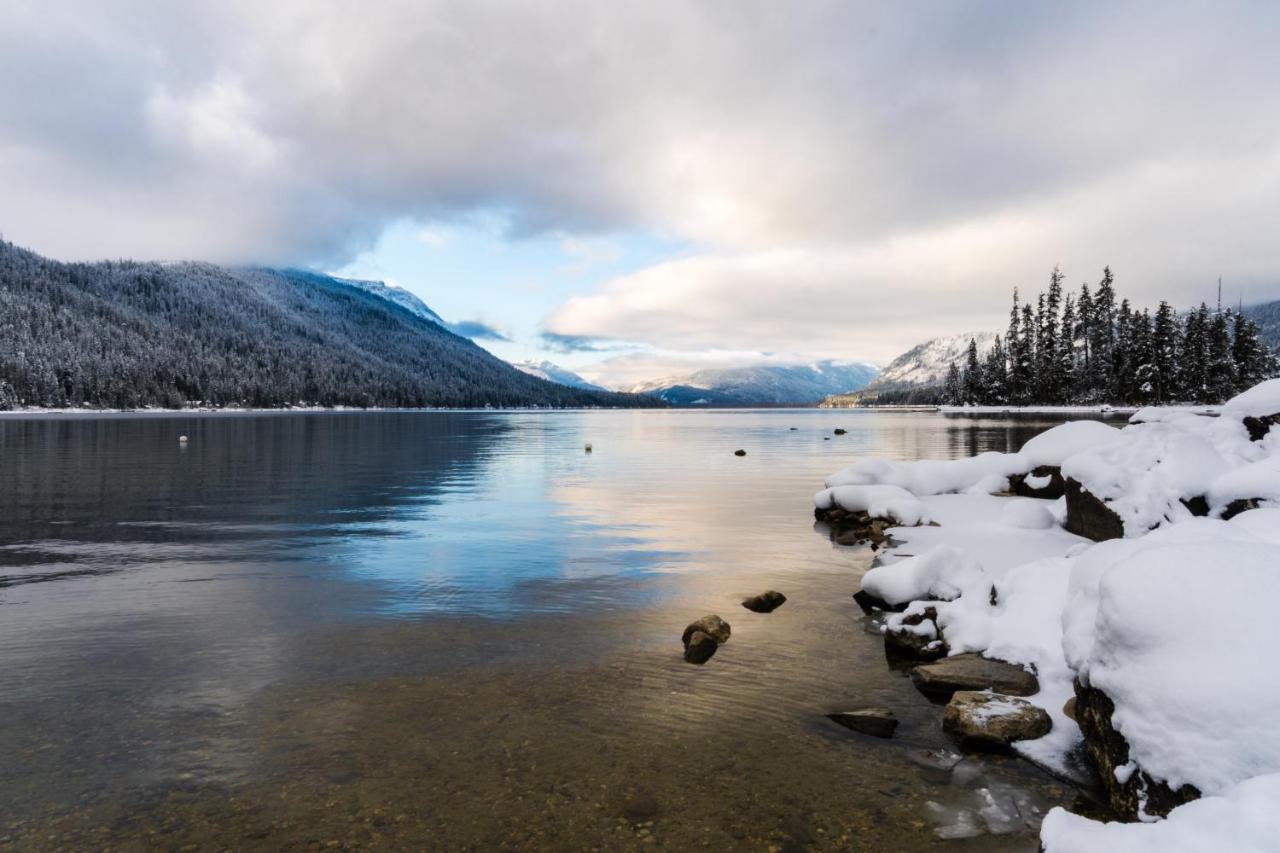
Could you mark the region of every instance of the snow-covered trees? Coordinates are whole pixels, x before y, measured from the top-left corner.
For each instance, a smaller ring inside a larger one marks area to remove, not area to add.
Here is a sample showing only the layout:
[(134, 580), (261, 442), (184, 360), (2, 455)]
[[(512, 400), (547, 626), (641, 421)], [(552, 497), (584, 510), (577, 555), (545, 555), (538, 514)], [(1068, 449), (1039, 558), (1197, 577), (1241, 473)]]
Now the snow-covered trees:
[(955, 383), (944, 387), (944, 401), (951, 404), (1053, 405), (1103, 403), (1140, 404), (1182, 402), (1209, 404), (1220, 402), (1280, 372), (1276, 354), (1267, 349), (1254, 322), (1230, 309), (1211, 310), (1203, 303), (1180, 318), (1168, 302), (1161, 302), (1153, 314), (1117, 297), (1112, 271), (1106, 267), (1095, 291), (1083, 284), (1077, 297), (1063, 294), (1063, 273), (1055, 266), (1046, 293), (1039, 294), (1034, 303), (1021, 301), (1015, 288), (1007, 333), (981, 361), (973, 342), (963, 370), (955, 366)]

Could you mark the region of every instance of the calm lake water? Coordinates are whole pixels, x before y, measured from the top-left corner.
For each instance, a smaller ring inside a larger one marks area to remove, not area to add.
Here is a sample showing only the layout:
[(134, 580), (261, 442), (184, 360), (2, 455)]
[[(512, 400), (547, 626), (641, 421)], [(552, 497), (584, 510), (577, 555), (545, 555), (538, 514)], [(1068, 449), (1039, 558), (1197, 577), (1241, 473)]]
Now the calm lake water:
[[(984, 788), (1027, 814), (1072, 800), (1073, 791), (1017, 760), (986, 756), (956, 772), (938, 768), (935, 752), (953, 749), (939, 728), (940, 715), (885, 658), (879, 636), (850, 599), (870, 551), (837, 546), (812, 522), (811, 497), (824, 477), (860, 455), (946, 458), (1015, 448), (1054, 421), (816, 410), (715, 412), (378, 413), (0, 418), (0, 778), (0, 845), (26, 849), (182, 848), (651, 849), (1036, 849), (1033, 828), (957, 842), (937, 838), (938, 813), (981, 805)], [(681, 661), (680, 631), (690, 620), (713, 612), (732, 623), (733, 637), (705, 667)], [(902, 722), (893, 741), (876, 740), (835, 727), (823, 714), (871, 704), (895, 708)], [(790, 599), (771, 615), (746, 612), (740, 599), (771, 587)]]

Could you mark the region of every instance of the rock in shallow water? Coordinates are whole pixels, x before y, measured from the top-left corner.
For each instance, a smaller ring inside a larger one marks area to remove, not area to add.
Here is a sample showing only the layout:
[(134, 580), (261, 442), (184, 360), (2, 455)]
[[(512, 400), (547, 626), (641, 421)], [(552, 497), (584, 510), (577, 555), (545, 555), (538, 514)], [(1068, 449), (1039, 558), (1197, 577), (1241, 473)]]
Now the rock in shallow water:
[(880, 708), (868, 708), (851, 711), (829, 714), (828, 718), (851, 730), (881, 738), (888, 738), (892, 736), (898, 724), (896, 716), (891, 710)]
[(742, 603), (745, 608), (757, 613), (769, 613), (776, 609), (786, 602), (786, 596), (776, 590), (769, 590), (763, 593), (745, 599)]
[(698, 631), (708, 635), (718, 643), (726, 643), (729, 639), (731, 630), (730, 625), (717, 615), (712, 614), (702, 617), (687, 626), (682, 635), (682, 643), (688, 645), (693, 634)]
[(1006, 748), (1015, 741), (1039, 738), (1047, 734), (1052, 729), (1052, 722), (1047, 712), (1023, 699), (1008, 695), (969, 691), (957, 691), (944, 711), (943, 729), (972, 745), (990, 748)]
[(1020, 667), (1006, 662), (987, 659), (977, 654), (962, 654), (915, 667), (911, 673), (912, 680), (921, 692), (933, 698), (948, 699), (957, 691), (970, 691), (993, 690), (1000, 693), (1021, 696), (1033, 695), (1039, 691), (1039, 685), (1036, 677)]
[(718, 642), (712, 637), (701, 631), (694, 631), (685, 643), (684, 657), (685, 661), (694, 664), (703, 664), (713, 656), (718, 648)]
[(739, 457), (743, 457), (747, 455), (745, 449), (739, 449), (734, 451), (734, 455)]

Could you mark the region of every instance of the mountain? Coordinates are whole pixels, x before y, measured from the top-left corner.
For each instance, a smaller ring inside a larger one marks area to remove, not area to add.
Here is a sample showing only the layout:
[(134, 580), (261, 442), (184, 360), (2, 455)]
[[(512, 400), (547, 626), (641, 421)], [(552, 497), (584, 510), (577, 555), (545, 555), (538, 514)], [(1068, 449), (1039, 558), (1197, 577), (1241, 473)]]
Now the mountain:
[[(335, 281), (372, 294), (397, 305), (420, 317), (447, 329), (449, 325), (438, 315), (416, 296), (403, 288), (389, 286), (383, 282), (348, 278), (330, 277)], [(289, 270), (290, 273), (307, 273), (297, 270)]]
[(1244, 308), (1244, 314), (1258, 325), (1263, 341), (1272, 348), (1280, 347), (1280, 300), (1274, 301)]
[(512, 366), (524, 373), (551, 382), (573, 388), (600, 391), (607, 391), (603, 387), (589, 382), (577, 374), (546, 360), (539, 362), (525, 361), (513, 363)]
[(944, 380), (951, 363), (963, 366), (970, 339), (976, 339), (980, 355), (984, 355), (992, 346), (997, 336), (996, 332), (975, 332), (929, 340), (896, 357), (879, 375), (856, 394), (837, 396), (824, 401), (824, 405), (842, 406), (871, 403), (936, 403)]
[(137, 408), (147, 406), (179, 408), (189, 405), (273, 407), (301, 404), (398, 407), (551, 406), (653, 406), (650, 398), (567, 388), (525, 374), (442, 327), (437, 316), (409, 294), (369, 282), (356, 282), (304, 271), (222, 267), (197, 261), (163, 264), (126, 261), (62, 264), (0, 241), (0, 406)]
[(631, 393), (653, 395), (675, 406), (703, 405), (708, 406), (801, 405), (814, 405), (828, 395), (862, 388), (878, 374), (878, 368), (871, 364), (828, 360), (809, 365), (786, 366), (764, 365), (750, 367), (704, 369), (689, 375), (641, 383), (630, 388)]

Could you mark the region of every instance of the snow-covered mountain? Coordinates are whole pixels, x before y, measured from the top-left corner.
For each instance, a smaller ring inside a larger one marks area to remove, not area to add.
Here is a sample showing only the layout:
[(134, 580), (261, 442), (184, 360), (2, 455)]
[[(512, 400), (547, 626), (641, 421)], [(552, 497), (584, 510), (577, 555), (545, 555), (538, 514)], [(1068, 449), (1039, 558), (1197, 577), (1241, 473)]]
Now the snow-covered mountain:
[(954, 362), (963, 367), (970, 339), (976, 340), (980, 356), (986, 354), (991, 348), (997, 335), (995, 332), (972, 332), (953, 336), (936, 338), (920, 344), (896, 358), (871, 382), (862, 390), (867, 393), (904, 390), (912, 387), (939, 385), (944, 381), (950, 365)]
[(403, 288), (390, 286), (380, 281), (344, 278), (330, 276), (332, 280), (375, 295), (407, 310), (413, 314), (443, 327), (450, 328), (446, 322), (416, 296)]
[(759, 405), (808, 405), (817, 403), (828, 395), (860, 389), (877, 376), (880, 369), (869, 363), (828, 360), (808, 365), (761, 365), (749, 367), (703, 369), (687, 376), (673, 377), (640, 383), (629, 389), (632, 393), (653, 394), (674, 405), (740, 406)]
[(522, 372), (557, 384), (580, 389), (605, 391), (603, 387), (589, 382), (577, 374), (546, 360), (539, 362), (525, 361), (513, 363), (514, 367)]

